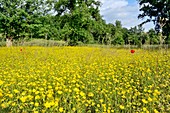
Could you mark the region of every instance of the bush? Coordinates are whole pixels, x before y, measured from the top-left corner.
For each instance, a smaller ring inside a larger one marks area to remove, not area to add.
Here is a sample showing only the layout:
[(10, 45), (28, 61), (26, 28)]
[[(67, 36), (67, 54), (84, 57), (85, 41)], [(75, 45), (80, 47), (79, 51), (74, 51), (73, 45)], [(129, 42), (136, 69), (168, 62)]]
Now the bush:
[(6, 46), (6, 42), (5, 41), (1, 41), (3, 42), (0, 42), (0, 47), (5, 47)]

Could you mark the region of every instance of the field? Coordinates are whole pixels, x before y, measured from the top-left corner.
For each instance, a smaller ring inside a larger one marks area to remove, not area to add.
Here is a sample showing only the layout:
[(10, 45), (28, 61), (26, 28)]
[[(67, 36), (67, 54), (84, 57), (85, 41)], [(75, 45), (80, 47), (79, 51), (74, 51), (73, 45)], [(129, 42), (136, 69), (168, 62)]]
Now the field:
[(19, 47), (5, 48), (0, 48), (0, 113), (61, 113), (59, 112), (68, 113), (141, 113), (170, 113), (170, 51), (149, 51), (138, 49), (132, 54), (129, 49), (98, 48), (96, 47), (26, 47)]

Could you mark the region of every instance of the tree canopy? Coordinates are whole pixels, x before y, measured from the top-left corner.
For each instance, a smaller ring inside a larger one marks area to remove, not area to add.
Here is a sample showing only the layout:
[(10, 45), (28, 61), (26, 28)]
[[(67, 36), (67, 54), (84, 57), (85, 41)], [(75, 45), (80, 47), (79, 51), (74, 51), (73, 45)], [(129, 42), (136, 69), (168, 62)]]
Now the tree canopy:
[(139, 14), (138, 18), (148, 18), (141, 24), (144, 24), (148, 22), (152, 22), (151, 21), (155, 24), (155, 29), (158, 33), (161, 32), (162, 32), (162, 34), (167, 36), (168, 38), (166, 39), (170, 38), (169, 36), (170, 32), (168, 29), (170, 28), (170, 0), (138, 0), (139, 2), (141, 14)]
[[(115, 19), (115, 23), (109, 23), (107, 24), (100, 14), (100, 10), (101, 2), (98, 0), (0, 0), (0, 34), (6, 39), (11, 39), (15, 40), (22, 39), (28, 39), (39, 38), (55, 40), (62, 40), (67, 42), (71, 45), (76, 45), (79, 43), (90, 43), (105, 44), (109, 45), (110, 44), (117, 45), (132, 44), (139, 45), (148, 43), (149, 45), (149, 40), (148, 36), (152, 36), (155, 40), (150, 40), (152, 44), (156, 44), (156, 40), (157, 38), (154, 31), (149, 31), (149, 33), (144, 33), (144, 29), (142, 27), (138, 26), (129, 29), (122, 27), (121, 21)], [(150, 19), (146, 21), (153, 21), (158, 24), (158, 17), (163, 18), (168, 18), (168, 20), (163, 28), (164, 34), (168, 36), (169, 22), (169, 4), (168, 6), (169, 1), (164, 2), (165, 6), (161, 5), (160, 9), (156, 10), (156, 9), (159, 4), (155, 4), (158, 2), (147, 2), (147, 0), (140, 0), (140, 5), (144, 6), (139, 10), (143, 11), (143, 14), (139, 15), (139, 19), (149, 15)], [(161, 13), (160, 17), (160, 10), (163, 11), (167, 13)]]

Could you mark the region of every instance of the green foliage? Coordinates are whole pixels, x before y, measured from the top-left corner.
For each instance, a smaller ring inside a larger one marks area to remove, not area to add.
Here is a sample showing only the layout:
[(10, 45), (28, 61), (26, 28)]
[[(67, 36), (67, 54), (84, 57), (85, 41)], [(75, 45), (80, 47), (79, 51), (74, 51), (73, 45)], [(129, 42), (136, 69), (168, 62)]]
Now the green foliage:
[(157, 35), (155, 31), (153, 30), (155, 29), (150, 29), (148, 33), (149, 37), (149, 44), (153, 45), (154, 44), (159, 44), (159, 40)]
[(164, 19), (162, 18), (166, 19), (167, 17), (168, 21), (167, 21), (169, 24), (170, 16), (170, 1), (168, 0), (138, 0), (139, 2), (140, 7), (141, 5), (140, 11), (143, 11), (142, 14), (139, 15), (139, 18), (143, 18), (147, 16), (151, 19), (146, 20), (144, 23), (147, 22), (153, 21), (154, 23), (156, 22), (160, 22), (160, 19)]
[(115, 29), (114, 39), (112, 40), (112, 44), (116, 44), (123, 45), (124, 43), (123, 34), (122, 30), (123, 31), (121, 23), (122, 22), (117, 20), (115, 23), (116, 28)]
[[(96, 44), (109, 45), (136, 45), (140, 46), (147, 43), (154, 44), (158, 43), (157, 37), (152, 32), (144, 33), (144, 29), (141, 27), (134, 27), (130, 29), (123, 28), (120, 20), (116, 20), (115, 24), (111, 23), (107, 24), (100, 14), (99, 8), (102, 4), (97, 0), (17, 0), (13, 1), (9, 0), (0, 0), (0, 34), (2, 35), (3, 39), (8, 38), (13, 38), (13, 45), (17, 45), (14, 41), (18, 42), (22, 44), (27, 40), (37, 39), (53, 40), (62, 40), (66, 42), (70, 45)], [(166, 24), (163, 29), (163, 34), (167, 36), (165, 43), (170, 43), (169, 32), (170, 25)], [(141, 8), (141, 11), (144, 11), (143, 15), (138, 16), (142, 18), (149, 15), (146, 7)], [(141, 0), (140, 4), (142, 5), (144, 2)], [(151, 15), (152, 18), (156, 15)], [(43, 43), (38, 45), (45, 45)], [(151, 37), (150, 39), (147, 37)]]
[(144, 43), (145, 45), (148, 39), (148, 34), (144, 32), (144, 29), (140, 26), (136, 26), (132, 28), (129, 30), (129, 35), (127, 36), (129, 36), (128, 40), (130, 44), (134, 45), (138, 45), (138, 47), (141, 47)]
[(6, 46), (6, 42), (5, 41), (1, 41), (0, 43), (0, 47), (5, 47)]
[[(169, 36), (170, 32), (169, 30), (170, 22), (170, 1), (168, 0), (138, 0), (141, 7), (140, 6), (140, 11), (142, 11), (142, 14), (139, 14), (138, 18), (142, 18), (142, 19), (146, 17), (150, 17), (146, 19), (148, 20), (146, 20), (141, 24), (145, 24), (145, 23), (153, 21), (155, 25), (155, 29), (158, 33), (160, 32), (164, 35)], [(160, 42), (161, 44), (161, 39)], [(163, 34), (162, 32), (163, 30)]]

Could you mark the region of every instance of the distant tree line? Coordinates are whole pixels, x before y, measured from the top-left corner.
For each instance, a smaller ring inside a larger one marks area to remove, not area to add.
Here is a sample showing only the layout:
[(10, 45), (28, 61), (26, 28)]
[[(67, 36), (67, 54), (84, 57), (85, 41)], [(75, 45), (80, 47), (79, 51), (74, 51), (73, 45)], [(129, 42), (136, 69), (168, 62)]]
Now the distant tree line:
[[(91, 44), (96, 43), (96, 44), (117, 45), (131, 44), (132, 45), (153, 44), (159, 44), (160, 40), (158, 34), (155, 29), (151, 29), (146, 33), (142, 27), (143, 26), (138, 26), (128, 29), (121, 26), (121, 21), (117, 20), (114, 24), (110, 23), (108, 24), (103, 20), (99, 9), (101, 5), (100, 1), (94, 0), (0, 0), (0, 33), (7, 41), (12, 42), (12, 40), (16, 40), (28, 38), (28, 39), (39, 38), (55, 40), (62, 40), (67, 42), (71, 45), (76, 45), (79, 43)], [(168, 30), (169, 26), (166, 26), (164, 34), (162, 34), (166, 36), (164, 43), (169, 44), (170, 42), (170, 36)]]

